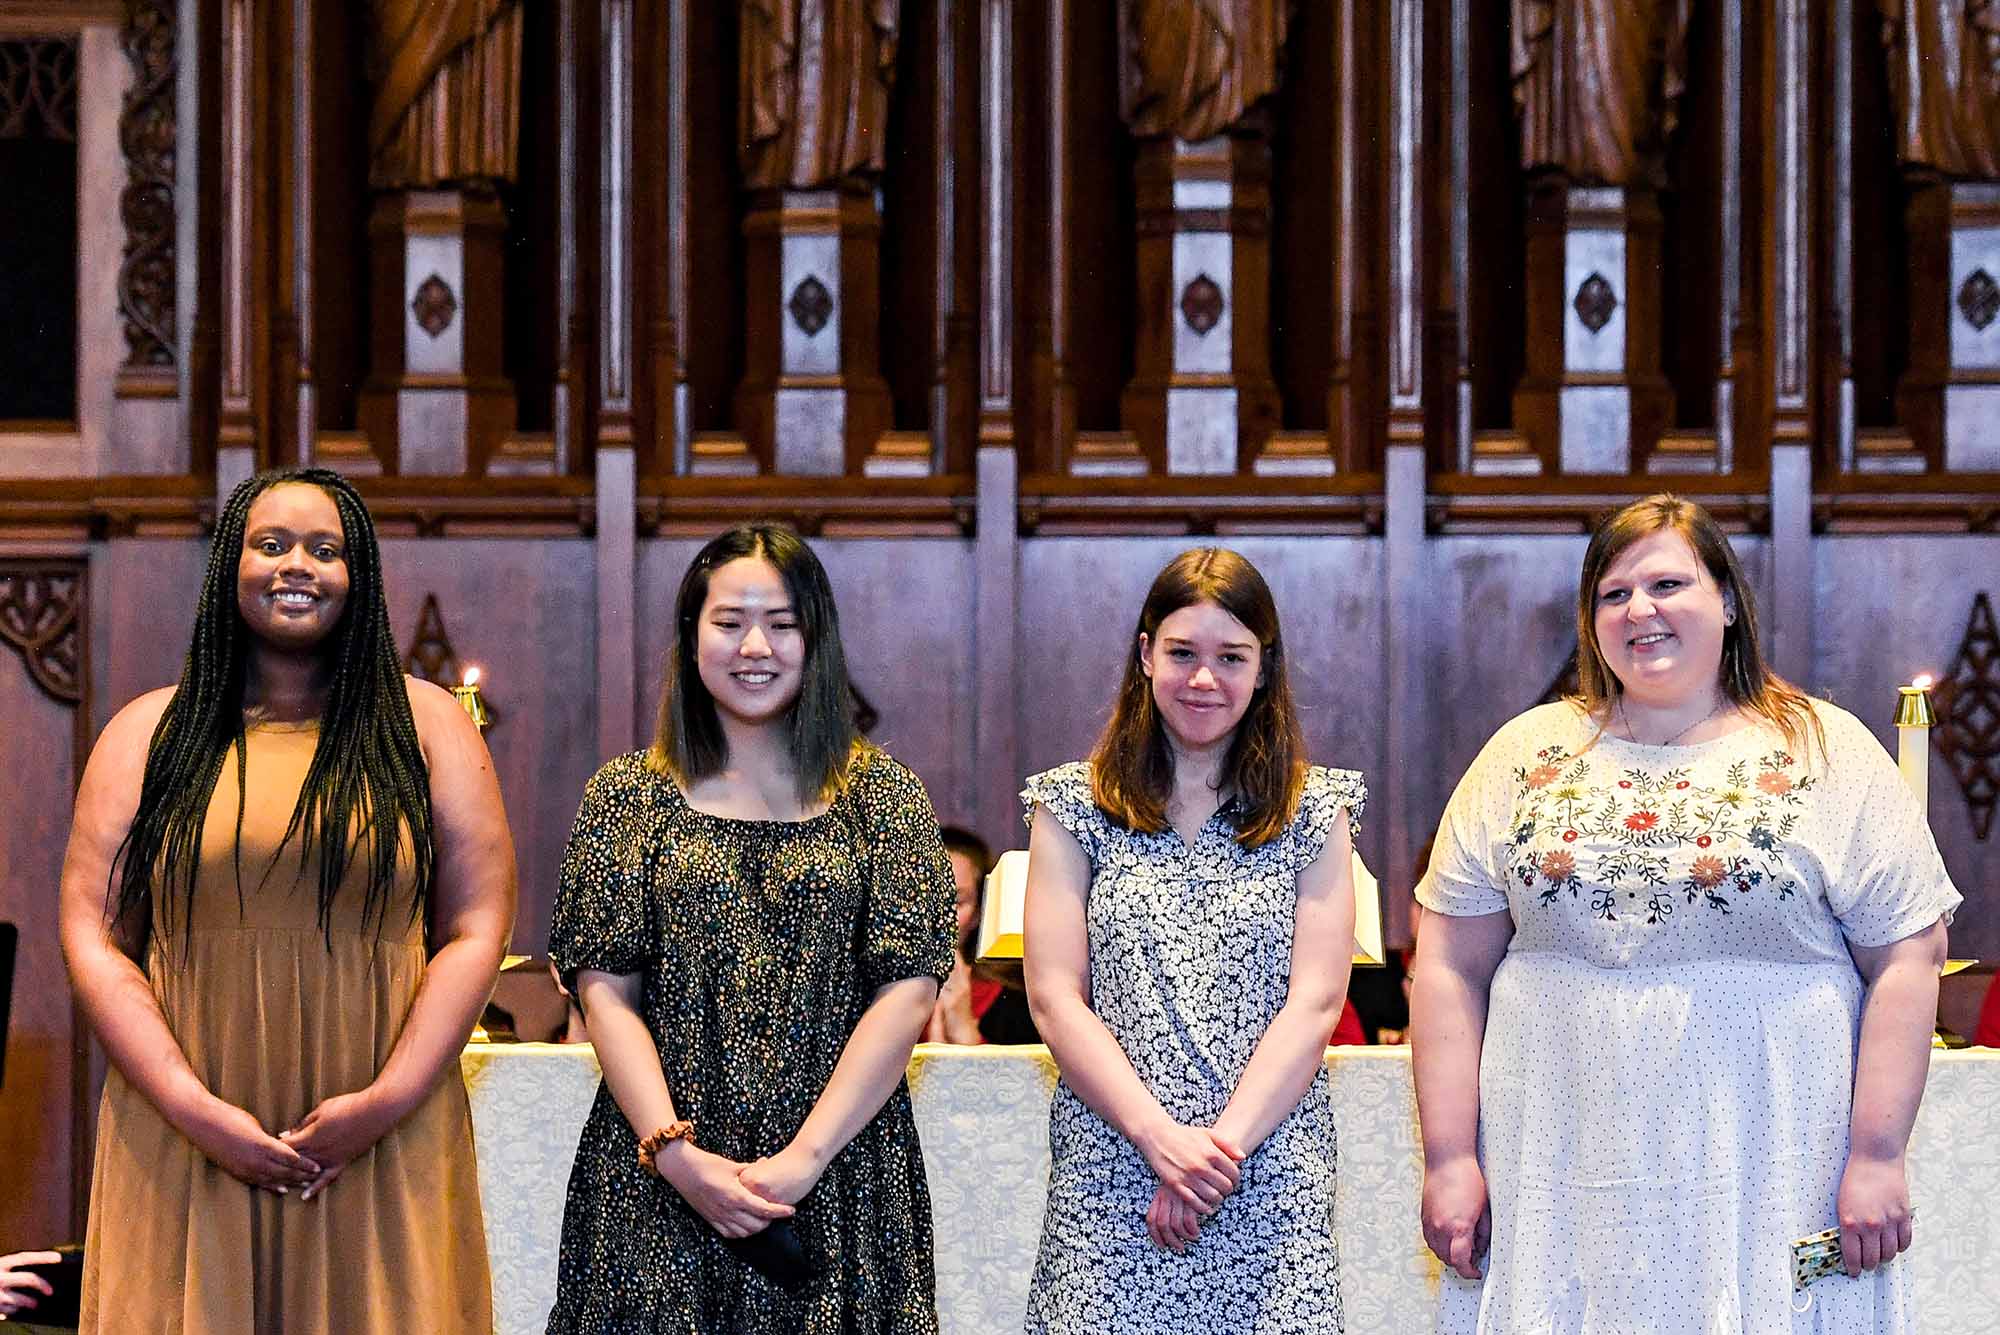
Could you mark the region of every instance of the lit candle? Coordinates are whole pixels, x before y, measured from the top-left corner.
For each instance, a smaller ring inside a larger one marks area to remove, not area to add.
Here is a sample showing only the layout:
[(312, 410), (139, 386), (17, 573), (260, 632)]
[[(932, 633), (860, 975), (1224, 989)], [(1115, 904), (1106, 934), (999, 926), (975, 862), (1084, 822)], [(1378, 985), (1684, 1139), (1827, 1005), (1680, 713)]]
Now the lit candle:
[(1899, 698), (1895, 722), (1898, 732), (1898, 764), (1903, 777), (1916, 796), (1920, 809), (1927, 811), (1927, 799), (1930, 741), (1930, 731), (1936, 721), (1929, 693), (1933, 678), (1923, 673), (1910, 685), (1899, 687)]
[(483, 732), (490, 722), (490, 715), (483, 698), (480, 685), (480, 669), (475, 666), (467, 669), (461, 684), (450, 688), (453, 696), (478, 728)]

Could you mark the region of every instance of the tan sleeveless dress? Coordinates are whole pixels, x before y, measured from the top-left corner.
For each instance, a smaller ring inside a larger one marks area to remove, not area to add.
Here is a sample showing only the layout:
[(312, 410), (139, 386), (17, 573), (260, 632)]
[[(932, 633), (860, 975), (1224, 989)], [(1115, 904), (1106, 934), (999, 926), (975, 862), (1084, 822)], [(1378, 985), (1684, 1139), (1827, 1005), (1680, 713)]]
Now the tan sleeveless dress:
[[(102, 1097), (89, 1216), (81, 1330), (106, 1335), (369, 1335), (374, 1331), (491, 1332), (490, 1282), (467, 1098), (455, 1063), (417, 1109), (311, 1202), (246, 1186), (208, 1161), (114, 1067)], [(227, 758), (208, 809), (191, 931), (161, 940), (159, 903), (146, 969), (161, 1010), (195, 1073), (220, 1098), (249, 1110), (273, 1135), (296, 1124), (323, 1099), (368, 1085), (390, 1055), (425, 970), (423, 922), (409, 919), (409, 881), (400, 879), (386, 920), (362, 930), (365, 869), (354, 866), (334, 905), (331, 949), (316, 920), (316, 870), (302, 867), (297, 838), (278, 849), (317, 742), (317, 725), (263, 725), (249, 731), (240, 906), (232, 857), (238, 798), (235, 754)]]

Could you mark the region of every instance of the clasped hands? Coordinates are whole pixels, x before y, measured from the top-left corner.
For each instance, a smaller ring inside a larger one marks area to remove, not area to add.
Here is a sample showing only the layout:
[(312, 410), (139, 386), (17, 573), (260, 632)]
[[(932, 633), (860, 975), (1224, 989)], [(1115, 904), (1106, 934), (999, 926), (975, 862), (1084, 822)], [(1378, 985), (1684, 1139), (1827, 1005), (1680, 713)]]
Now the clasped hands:
[(1145, 1215), (1148, 1235), (1156, 1245), (1179, 1254), (1198, 1239), (1201, 1222), (1219, 1209), (1225, 1197), (1237, 1189), (1245, 1151), (1215, 1128), (1168, 1122), (1145, 1137), (1138, 1147), (1160, 1182)]
[(774, 1222), (794, 1215), (797, 1203), (810, 1192), (824, 1172), (827, 1164), (795, 1142), (776, 1154), (745, 1164), (702, 1149), (685, 1138), (668, 1142), (654, 1158), (658, 1172), (719, 1235), (739, 1239), (757, 1233)]
[(311, 1110), (296, 1126), (272, 1136), (250, 1112), (212, 1096), (195, 1113), (186, 1134), (206, 1157), (241, 1182), (283, 1195), (298, 1186), (305, 1201), (313, 1199), (333, 1183), (349, 1164), (372, 1147), (399, 1120), (387, 1101), (371, 1089), (329, 1097)]

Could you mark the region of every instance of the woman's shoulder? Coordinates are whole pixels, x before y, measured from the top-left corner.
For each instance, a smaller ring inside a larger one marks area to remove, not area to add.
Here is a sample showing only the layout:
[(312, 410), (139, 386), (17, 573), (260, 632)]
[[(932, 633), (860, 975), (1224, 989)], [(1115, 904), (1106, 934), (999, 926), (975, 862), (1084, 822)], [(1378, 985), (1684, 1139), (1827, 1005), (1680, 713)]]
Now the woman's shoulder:
[(662, 770), (648, 750), (639, 750), (615, 757), (600, 767), (586, 784), (582, 806), (584, 811), (612, 809), (630, 809), (671, 800), (679, 792), (671, 777)]
[(1364, 774), (1358, 770), (1309, 764), (1305, 770), (1304, 790), (1307, 794), (1325, 796), (1340, 796), (1353, 793), (1366, 794), (1366, 784)]
[(142, 747), (147, 746), (179, 687), (169, 685), (144, 692), (117, 711), (100, 736), (99, 745), (124, 746), (135, 740)]
[(918, 800), (928, 803), (928, 792), (920, 777), (910, 768), (881, 747), (867, 742), (850, 757), (845, 794), (873, 809), (899, 806)]
[(1030, 776), (1025, 780), (1025, 791), (1088, 800), (1092, 790), (1090, 761), (1074, 760)]

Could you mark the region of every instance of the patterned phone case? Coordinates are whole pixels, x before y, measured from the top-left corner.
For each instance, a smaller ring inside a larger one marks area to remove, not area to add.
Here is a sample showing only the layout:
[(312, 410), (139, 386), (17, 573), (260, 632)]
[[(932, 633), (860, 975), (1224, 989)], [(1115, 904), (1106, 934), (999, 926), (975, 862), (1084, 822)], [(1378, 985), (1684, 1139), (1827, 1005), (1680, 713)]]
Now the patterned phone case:
[(1794, 1291), (1801, 1291), (1817, 1280), (1842, 1270), (1840, 1231), (1836, 1228), (1793, 1241), (1791, 1245), (1793, 1262)]

